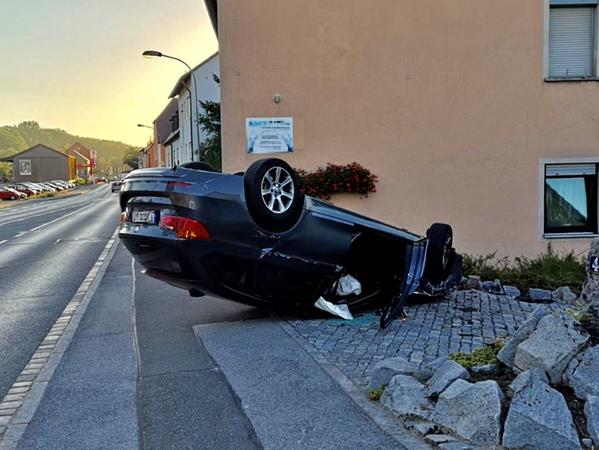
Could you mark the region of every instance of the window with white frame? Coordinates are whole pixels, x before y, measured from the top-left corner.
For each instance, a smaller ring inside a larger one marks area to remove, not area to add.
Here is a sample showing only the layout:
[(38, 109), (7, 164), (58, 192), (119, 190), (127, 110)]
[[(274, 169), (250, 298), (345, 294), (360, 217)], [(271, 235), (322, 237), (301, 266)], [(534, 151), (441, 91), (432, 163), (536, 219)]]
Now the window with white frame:
[(544, 198), (544, 234), (588, 233), (598, 234), (597, 208), (598, 188), (597, 176), (598, 172), (598, 163), (588, 164), (546, 164), (545, 169)]
[(595, 56), (597, 0), (550, 0), (548, 40), (548, 78), (584, 78), (596, 76), (596, 60)]

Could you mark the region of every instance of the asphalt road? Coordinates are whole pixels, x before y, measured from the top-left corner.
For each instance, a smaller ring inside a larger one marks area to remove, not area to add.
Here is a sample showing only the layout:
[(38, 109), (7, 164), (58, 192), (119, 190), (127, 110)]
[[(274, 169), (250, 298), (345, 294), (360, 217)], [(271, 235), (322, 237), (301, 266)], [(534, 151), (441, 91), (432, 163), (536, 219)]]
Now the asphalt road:
[(33, 201), (20, 202), (17, 206), (0, 209), (0, 398), (3, 397), (77, 289), (96, 260), (118, 224), (118, 194), (112, 194), (109, 185), (100, 185), (75, 191), (76, 195)]

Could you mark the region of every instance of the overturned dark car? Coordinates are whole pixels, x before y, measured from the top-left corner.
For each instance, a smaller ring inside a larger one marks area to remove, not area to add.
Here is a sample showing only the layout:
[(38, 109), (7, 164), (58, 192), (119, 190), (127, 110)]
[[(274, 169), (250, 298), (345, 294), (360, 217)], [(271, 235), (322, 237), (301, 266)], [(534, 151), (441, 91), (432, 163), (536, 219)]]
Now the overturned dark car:
[[(451, 227), (445, 224), (432, 224), (425, 237), (345, 210), (325, 201), (310, 197), (300, 192), (294, 170), (281, 159), (270, 158), (254, 162), (245, 173), (223, 174), (212, 171), (206, 163), (197, 162), (171, 168), (136, 169), (125, 178), (120, 195), (121, 215), (120, 238), (148, 275), (187, 290), (194, 297), (210, 294), (251, 305), (279, 308), (311, 308), (321, 296), (333, 304), (344, 304), (354, 309), (367, 304), (382, 306), (381, 327), (385, 328), (395, 319), (405, 317), (404, 306), (411, 295), (443, 296), (461, 279), (461, 258), (452, 247), (453, 239)], [(341, 278), (349, 274), (362, 285), (358, 293), (340, 296), (336, 287)]]

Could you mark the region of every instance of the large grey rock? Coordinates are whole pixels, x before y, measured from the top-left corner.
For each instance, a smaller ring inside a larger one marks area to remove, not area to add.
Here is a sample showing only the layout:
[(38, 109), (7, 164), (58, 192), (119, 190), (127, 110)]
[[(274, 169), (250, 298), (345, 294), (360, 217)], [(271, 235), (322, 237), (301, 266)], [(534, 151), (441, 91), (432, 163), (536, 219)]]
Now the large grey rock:
[(371, 375), (370, 386), (371, 389), (379, 389), (385, 385), (387, 385), (393, 376), (400, 374), (407, 375), (411, 375), (418, 370), (418, 366), (401, 357), (394, 357), (378, 362), (375, 366)]
[(486, 281), (482, 282), (482, 288), (486, 291), (495, 294), (503, 294), (504, 290), (500, 280), (496, 279), (493, 281)]
[(498, 364), (492, 363), (490, 364), (478, 365), (471, 367), (470, 371), (474, 374), (484, 375), (488, 375), (492, 374), (497, 370), (498, 366)]
[(571, 291), (570, 287), (566, 286), (562, 286), (553, 291), (551, 295), (553, 300), (560, 303), (567, 304), (571, 304), (575, 303), (577, 299), (577, 295)]
[(592, 268), (591, 261), (593, 259), (597, 262), (594, 258), (599, 257), (599, 238), (594, 238), (591, 245), (588, 255), (587, 274), (587, 278), (583, 286), (581, 294), (581, 299), (586, 303), (595, 305), (599, 304), (599, 273)]
[(469, 289), (473, 289), (478, 290), (482, 289), (482, 285), (481, 281), (480, 276), (476, 275), (468, 275), (467, 279), (466, 286)]
[(545, 303), (552, 302), (552, 295), (551, 291), (545, 289), (531, 288), (528, 291), (529, 299), (533, 302)]
[(556, 315), (550, 314), (540, 319), (534, 332), (523, 342), (517, 347), (514, 361), (514, 365), (517, 370), (524, 371), (537, 367), (544, 368), (552, 383), (559, 383), (563, 372), (570, 361), (589, 339), (588, 334), (582, 330), (577, 322), (572, 318), (566, 315)]
[[(461, 442), (453, 441), (454, 442), (441, 443), (436, 447), (440, 450), (477, 450), (477, 448), (472, 446), (472, 445)], [(483, 450), (479, 446), (478, 450), (479, 449)]]
[(599, 447), (599, 397), (594, 396), (590, 396), (585, 404), (584, 410), (586, 418), (587, 426), (587, 431), (591, 437), (595, 445)]
[(514, 366), (514, 359), (518, 345), (528, 338), (534, 331), (540, 319), (550, 313), (550, 311), (548, 307), (544, 305), (540, 305), (532, 312), (525, 322), (519, 327), (511, 338), (498, 353), (497, 357), (502, 363), (511, 368)]
[(427, 364), (422, 368), (415, 372), (413, 376), (421, 382), (426, 383), (434, 374), (438, 369), (442, 365), (449, 359), (447, 356), (436, 358), (436, 359)]
[(591, 396), (595, 396), (599, 397), (599, 346), (594, 346), (580, 353), (574, 358), (570, 362), (564, 373), (564, 381), (574, 390), (577, 397), (584, 400)]
[(469, 380), (470, 376), (468, 372), (464, 367), (452, 360), (447, 360), (439, 367), (428, 381), (426, 385), (427, 396), (434, 396), (438, 395), (457, 379)]
[(432, 410), (432, 405), (427, 398), (424, 385), (414, 378), (406, 375), (396, 375), (390, 381), (383, 393), (380, 400), (382, 404), (391, 410), (398, 416), (404, 418), (417, 418), (426, 420), (430, 418)]
[(498, 445), (500, 441), (501, 417), (501, 406), (503, 399), (503, 395), (497, 383), (491, 380), (480, 382), (473, 384), (459, 378), (440, 395), (433, 416), (433, 421), (451, 430), (460, 436), (476, 444), (491, 446)]
[(506, 296), (516, 298), (520, 296), (521, 294), (520, 290), (516, 287), (507, 285), (503, 286), (504, 292)]
[(437, 427), (434, 423), (424, 420), (408, 420), (404, 422), (405, 427), (411, 430), (413, 430), (423, 435), (429, 434), (435, 431)]
[(531, 378), (536, 382), (540, 382), (548, 384), (548, 379), (545, 370), (541, 368), (534, 368), (521, 373), (513, 380), (509, 387), (509, 388), (514, 395), (531, 382)]
[(425, 441), (431, 444), (436, 445), (449, 442), (455, 442), (457, 439), (452, 436), (441, 434), (430, 434), (425, 436)]
[(531, 376), (523, 387), (515, 393), (509, 410), (504, 428), (503, 441), (503, 446), (509, 449), (569, 450), (577, 450), (582, 448), (569, 410), (562, 394), (552, 388), (546, 383), (536, 377)]

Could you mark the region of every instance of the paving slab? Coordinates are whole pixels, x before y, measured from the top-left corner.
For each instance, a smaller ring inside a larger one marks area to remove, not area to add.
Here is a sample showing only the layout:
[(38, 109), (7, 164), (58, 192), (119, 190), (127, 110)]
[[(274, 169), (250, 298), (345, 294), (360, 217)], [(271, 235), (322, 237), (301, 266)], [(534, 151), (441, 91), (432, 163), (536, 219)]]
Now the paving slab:
[(300, 346), (273, 320), (265, 319), (242, 322), (200, 325), (193, 327), (198, 337), (225, 375), (237, 395), (264, 449), (362, 449), (366, 448), (389, 449), (406, 448), (378, 427), (304, 349)]

